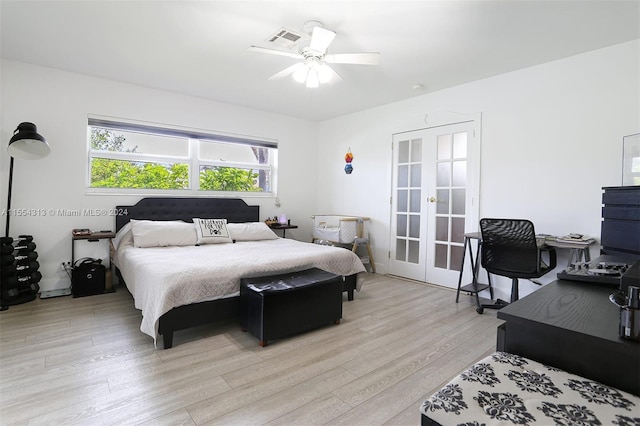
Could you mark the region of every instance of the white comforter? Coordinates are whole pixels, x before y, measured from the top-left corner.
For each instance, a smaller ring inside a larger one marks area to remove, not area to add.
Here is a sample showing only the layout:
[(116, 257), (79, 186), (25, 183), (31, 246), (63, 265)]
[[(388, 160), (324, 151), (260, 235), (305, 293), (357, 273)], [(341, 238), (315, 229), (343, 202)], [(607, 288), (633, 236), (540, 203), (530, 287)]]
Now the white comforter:
[(241, 277), (265, 276), (316, 267), (336, 274), (345, 276), (358, 273), (357, 290), (361, 288), (365, 269), (359, 258), (353, 253), (346, 249), (301, 242), (290, 239), (277, 238), (273, 240), (247, 241), (224, 244), (210, 244), (198, 246), (137, 248), (129, 241), (119, 245), (116, 255), (116, 263), (135, 301), (135, 307), (142, 311), (141, 331), (156, 339), (159, 318), (173, 307), (238, 295)]

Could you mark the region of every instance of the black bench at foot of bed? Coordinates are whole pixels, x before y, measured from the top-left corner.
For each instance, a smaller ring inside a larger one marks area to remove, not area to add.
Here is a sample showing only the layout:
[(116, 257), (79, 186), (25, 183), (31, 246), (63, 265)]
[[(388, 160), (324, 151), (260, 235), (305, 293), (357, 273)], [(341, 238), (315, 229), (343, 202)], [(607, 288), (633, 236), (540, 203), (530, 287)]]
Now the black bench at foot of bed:
[(334, 323), (339, 324), (342, 317), (342, 277), (317, 268), (312, 268), (307, 270), (263, 277), (241, 279), (240, 294), (240, 319), (242, 330), (249, 332), (259, 339), (259, 346), (266, 346), (269, 340), (287, 337)]
[[(172, 347), (173, 343), (173, 332), (220, 321), (231, 320), (238, 321), (240, 317), (239, 296), (235, 297), (203, 302), (193, 304), (174, 308), (160, 317), (158, 328), (158, 334), (163, 337), (163, 345), (164, 349), (168, 349)], [(354, 300), (354, 291), (356, 288), (356, 274), (342, 278), (342, 291), (347, 293), (347, 298), (350, 302)], [(123, 283), (121, 275), (118, 273), (119, 278)]]

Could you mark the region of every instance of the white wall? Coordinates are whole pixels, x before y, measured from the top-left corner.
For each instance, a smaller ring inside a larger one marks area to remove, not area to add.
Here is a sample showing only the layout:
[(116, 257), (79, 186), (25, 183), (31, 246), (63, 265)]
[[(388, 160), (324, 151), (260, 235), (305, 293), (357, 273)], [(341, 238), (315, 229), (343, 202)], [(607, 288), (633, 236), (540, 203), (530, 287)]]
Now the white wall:
[[(442, 111), (482, 114), (482, 159), (480, 216), (528, 217), (535, 222), (538, 231), (555, 234), (578, 232), (600, 236), (600, 187), (621, 184), (621, 137), (640, 131), (640, 41), (635, 41), (448, 89), (316, 124), (285, 116), (5, 60), (0, 66), (0, 140), (7, 144), (18, 122), (33, 121), (51, 145), (52, 153), (47, 158), (32, 162), (15, 160), (13, 208), (95, 209), (136, 202), (139, 196), (85, 195), (87, 113), (278, 139), (280, 148), (279, 195), (282, 206), (277, 209), (272, 198), (245, 198), (249, 204), (260, 204), (263, 218), (285, 212), (301, 229), (288, 231), (287, 235), (304, 241), (311, 236), (311, 214), (334, 213), (370, 216), (373, 220), (372, 244), (378, 272), (386, 272), (389, 232), (389, 205), (391, 174), (391, 134), (417, 116)], [(43, 274), (42, 289), (64, 287), (68, 284), (58, 265), (70, 258), (70, 232), (72, 228), (113, 229), (112, 217), (47, 217), (12, 217), (11, 235), (26, 233), (35, 235)], [(4, 147), (0, 152), (0, 207), (5, 209), (9, 158)], [(349, 147), (354, 155), (354, 174), (344, 174), (344, 155)], [(499, 282), (502, 298), (508, 293), (508, 283)], [(532, 289), (523, 284), (523, 294)]]
[[(387, 268), (389, 244), (391, 161), (391, 134), (415, 116), (442, 111), (482, 114), (482, 124), (480, 217), (523, 217), (533, 220), (537, 231), (551, 234), (582, 233), (600, 237), (601, 187), (621, 185), (622, 137), (640, 131), (640, 41), (636, 40), (572, 57), (463, 85), (320, 123), (318, 143), (320, 171), (317, 204), (321, 211), (369, 216), (373, 218), (372, 242), (378, 271), (384, 273)], [(349, 176), (343, 172), (343, 157), (349, 146), (354, 154), (354, 172)], [(500, 298), (508, 295), (510, 286), (506, 279), (498, 282)], [(529, 292), (534, 286), (525, 281), (521, 286), (521, 294)], [(566, 265), (566, 253), (561, 251), (560, 265)], [(545, 278), (547, 282), (556, 277), (553, 272)], [(599, 247), (591, 251), (597, 256)]]
[[(313, 122), (161, 91), (10, 61), (2, 61), (0, 81), (0, 140), (4, 146), (0, 151), (0, 209), (6, 209), (8, 169), (9, 159), (5, 148), (17, 125), (24, 121), (34, 122), (51, 147), (51, 155), (36, 161), (15, 160), (12, 207), (27, 209), (107, 209), (122, 204), (135, 203), (142, 196), (85, 195), (85, 178), (87, 171), (86, 128), (88, 114), (94, 114), (238, 134), (277, 139), (279, 144), (279, 196), (281, 207), (276, 207), (274, 198), (244, 197), (248, 204), (260, 205), (262, 219), (282, 213), (287, 214), (300, 229), (287, 231), (287, 236), (309, 241), (311, 234), (311, 216), (315, 211), (316, 198), (312, 190), (317, 184), (317, 161), (313, 157), (317, 142), (317, 124)], [(47, 215), (43, 217), (11, 217), (11, 235), (33, 234), (44, 278), (41, 283), (42, 290), (67, 287), (69, 283), (60, 266), (61, 262), (71, 260), (71, 228), (114, 229), (114, 217), (67, 217)], [(0, 221), (4, 230), (4, 217)]]

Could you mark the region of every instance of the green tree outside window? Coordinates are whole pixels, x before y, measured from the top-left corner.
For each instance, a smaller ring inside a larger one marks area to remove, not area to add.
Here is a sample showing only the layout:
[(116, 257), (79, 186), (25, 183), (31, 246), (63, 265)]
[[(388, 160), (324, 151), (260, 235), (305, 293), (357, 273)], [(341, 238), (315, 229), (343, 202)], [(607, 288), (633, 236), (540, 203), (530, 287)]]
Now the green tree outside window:
[[(189, 189), (189, 165), (182, 163), (155, 163), (103, 158), (94, 155), (91, 162), (91, 186), (103, 188), (173, 189)], [(253, 170), (229, 167), (202, 167), (199, 175), (200, 190), (215, 191), (257, 192), (263, 190), (259, 185), (259, 174)], [(132, 149), (124, 149), (125, 136), (117, 134), (112, 130), (95, 127), (91, 127), (91, 149), (97, 151), (140, 153), (137, 146)]]

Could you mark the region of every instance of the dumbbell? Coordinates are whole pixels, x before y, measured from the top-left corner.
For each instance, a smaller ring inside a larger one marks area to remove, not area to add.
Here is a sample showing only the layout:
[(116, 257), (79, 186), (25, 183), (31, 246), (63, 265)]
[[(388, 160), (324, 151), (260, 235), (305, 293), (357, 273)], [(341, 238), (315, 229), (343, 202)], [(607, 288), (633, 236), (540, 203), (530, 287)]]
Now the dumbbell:
[(18, 296), (19, 296), (19, 291), (17, 288), (13, 287), (5, 290), (4, 288), (2, 291), (2, 295), (4, 300), (9, 300)]
[(35, 251), (24, 251), (22, 250), (15, 254), (15, 261), (19, 263), (21, 262), (28, 261), (32, 261), (37, 259), (39, 254)]
[(2, 268), (0, 269), (1, 273), (2, 276), (6, 276), (13, 275), (16, 271), (17, 268), (15, 264), (8, 264), (6, 265), (2, 265)]
[(18, 241), (14, 247), (15, 250), (34, 251), (36, 248), (36, 244), (30, 241)]
[(20, 262), (15, 266), (15, 270), (20, 274), (21, 271), (37, 271), (39, 267), (40, 266), (38, 261), (29, 261), (25, 262)]
[(32, 282), (36, 283), (39, 282), (42, 277), (42, 274), (38, 271), (36, 271), (29, 274), (17, 277), (18, 284), (19, 283)]

